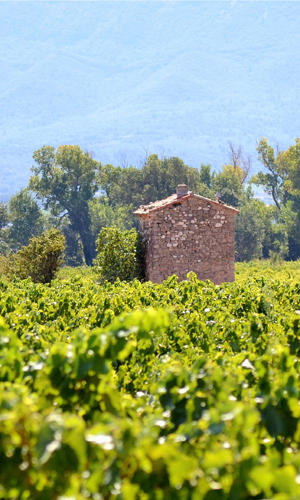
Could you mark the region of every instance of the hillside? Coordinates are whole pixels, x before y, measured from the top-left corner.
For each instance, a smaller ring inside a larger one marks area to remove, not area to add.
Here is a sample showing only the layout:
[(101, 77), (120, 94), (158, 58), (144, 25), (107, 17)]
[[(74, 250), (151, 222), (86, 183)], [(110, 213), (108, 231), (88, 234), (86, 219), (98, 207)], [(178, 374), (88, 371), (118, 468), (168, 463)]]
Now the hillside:
[(149, 2), (0, 2), (0, 63), (2, 77), (0, 81), (0, 100), (1, 196), (10, 195), (28, 182), (33, 151), (43, 145), (77, 144), (94, 152), (95, 158), (105, 163), (139, 164), (148, 152), (178, 156), (191, 166), (198, 166), (203, 162), (209, 162), (217, 169), (227, 160), (226, 149), (228, 139), (240, 144), (256, 158), (256, 141), (263, 135), (287, 148), (299, 134), (298, 105), (299, 101), (298, 82), (300, 4), (295, 2)]

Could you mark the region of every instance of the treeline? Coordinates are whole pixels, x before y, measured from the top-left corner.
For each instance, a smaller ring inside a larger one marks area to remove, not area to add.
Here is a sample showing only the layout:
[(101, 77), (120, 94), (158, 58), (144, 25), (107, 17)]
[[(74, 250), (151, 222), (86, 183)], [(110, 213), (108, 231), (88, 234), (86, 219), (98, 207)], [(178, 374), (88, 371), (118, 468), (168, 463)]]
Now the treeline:
[[(125, 168), (103, 165), (94, 159), (91, 153), (82, 151), (79, 146), (64, 145), (56, 148), (47, 145), (33, 153), (34, 164), (28, 186), (22, 189), (7, 203), (0, 204), (0, 252), (5, 255), (17, 251), (32, 238), (53, 227), (62, 231), (66, 240), (66, 262), (70, 265), (92, 264), (96, 254), (96, 239), (102, 227), (116, 226), (121, 229), (137, 228), (138, 220), (132, 213), (139, 205), (167, 197), (175, 192), (178, 184), (185, 183), (196, 193), (214, 199), (217, 191), (222, 201), (239, 209), (240, 213), (236, 220), (236, 260), (243, 261), (259, 258), (277, 257), (296, 261), (300, 256), (300, 143), (299, 139), (285, 151), (275, 151), (263, 137), (257, 148), (264, 170), (249, 179), (251, 159), (243, 154), (243, 150), (229, 143), (229, 162), (218, 172), (213, 171), (210, 165), (201, 164), (199, 169), (189, 167), (178, 157), (160, 158), (155, 154), (149, 156), (141, 169), (132, 166)], [(254, 197), (252, 184), (263, 186), (264, 191), (272, 196), (275, 204), (269, 206)]]

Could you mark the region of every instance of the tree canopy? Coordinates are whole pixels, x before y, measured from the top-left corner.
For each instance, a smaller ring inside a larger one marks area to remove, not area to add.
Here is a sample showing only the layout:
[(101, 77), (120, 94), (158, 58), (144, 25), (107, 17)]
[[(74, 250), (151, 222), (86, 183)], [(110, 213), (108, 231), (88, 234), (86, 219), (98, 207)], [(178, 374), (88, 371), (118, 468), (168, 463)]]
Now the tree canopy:
[(116, 167), (109, 165), (104, 166), (101, 171), (101, 188), (110, 205), (131, 205), (135, 208), (142, 204), (147, 204), (153, 201), (167, 197), (174, 193), (178, 184), (183, 183), (187, 184), (191, 190), (197, 192), (200, 184), (199, 170), (185, 165), (183, 161), (176, 157), (166, 158), (160, 159), (157, 154), (152, 154), (148, 158), (145, 164), (140, 169), (132, 166), (126, 168)]
[(89, 152), (83, 152), (79, 146), (64, 145), (57, 148), (46, 146), (34, 152), (33, 157), (36, 163), (32, 168), (33, 176), (30, 178), (29, 187), (43, 203), (44, 208), (49, 210), (55, 216), (61, 218), (68, 217), (72, 229), (80, 235), (86, 264), (90, 265), (95, 255), (95, 247), (93, 239), (91, 235), (91, 222), (89, 210), (89, 202), (94, 196), (99, 187), (99, 173), (101, 168), (101, 164), (93, 159)]
[(261, 171), (256, 175), (252, 177), (252, 182), (263, 187), (266, 192), (271, 195), (278, 210), (277, 218), (280, 224), (285, 224), (288, 234), (290, 250), (295, 258), (295, 250), (297, 255), (296, 247), (300, 246), (300, 140), (296, 139), (295, 144), (290, 146), (287, 150), (282, 150), (277, 146), (275, 151), (273, 147), (269, 145), (267, 138), (262, 138), (258, 145), (257, 149), (260, 160), (265, 168), (265, 171)]
[(44, 218), (41, 210), (36, 200), (32, 196), (28, 189), (29, 188), (22, 188), (19, 192), (10, 199), (8, 207), (9, 213), (9, 220), (11, 224), (9, 228), (9, 238), (16, 249), (28, 244), (30, 238), (40, 235), (44, 229)]
[(228, 146), (229, 163), (222, 166), (219, 171), (213, 170), (210, 164), (201, 164), (199, 169), (188, 166), (178, 157), (160, 157), (154, 153), (148, 156), (140, 167), (104, 165), (94, 159), (91, 153), (82, 151), (79, 146), (63, 145), (57, 148), (45, 146), (33, 153), (35, 163), (32, 168), (32, 175), (28, 186), (12, 197), (9, 203), (0, 205), (0, 253), (6, 254), (28, 244), (29, 239), (52, 227), (62, 230), (66, 241), (66, 262), (70, 265), (79, 265), (84, 261), (90, 266), (96, 254), (96, 240), (102, 229), (114, 226), (123, 231), (138, 227), (138, 219), (131, 213), (139, 206), (167, 197), (176, 192), (176, 185), (186, 183), (189, 189), (212, 200), (218, 192), (222, 201), (239, 209), (240, 213), (236, 220), (236, 256), (238, 260), (268, 257), (274, 252), (287, 259), (296, 259), (300, 257), (300, 139), (285, 151), (270, 146), (266, 138), (262, 138), (258, 145), (258, 156), (264, 168), (250, 179), (250, 184), (261, 185), (272, 197), (275, 204), (269, 207), (254, 198), (254, 193), (246, 182), (252, 162), (251, 158), (243, 152), (242, 148), (230, 142)]

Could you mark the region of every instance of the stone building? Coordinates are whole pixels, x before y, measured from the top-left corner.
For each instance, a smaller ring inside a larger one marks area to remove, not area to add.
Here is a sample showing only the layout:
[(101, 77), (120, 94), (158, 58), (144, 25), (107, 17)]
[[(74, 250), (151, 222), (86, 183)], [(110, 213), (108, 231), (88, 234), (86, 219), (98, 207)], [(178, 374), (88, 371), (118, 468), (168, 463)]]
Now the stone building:
[(208, 279), (217, 284), (228, 281), (234, 281), (234, 218), (240, 211), (221, 202), (216, 194), (215, 201), (193, 193), (189, 191), (186, 185), (178, 185), (177, 193), (165, 199), (141, 206), (133, 213), (139, 216), (140, 229), (145, 245), (145, 257), (146, 279), (156, 283), (160, 283), (171, 275), (176, 274), (180, 280), (186, 279), (187, 272), (194, 271), (200, 280)]

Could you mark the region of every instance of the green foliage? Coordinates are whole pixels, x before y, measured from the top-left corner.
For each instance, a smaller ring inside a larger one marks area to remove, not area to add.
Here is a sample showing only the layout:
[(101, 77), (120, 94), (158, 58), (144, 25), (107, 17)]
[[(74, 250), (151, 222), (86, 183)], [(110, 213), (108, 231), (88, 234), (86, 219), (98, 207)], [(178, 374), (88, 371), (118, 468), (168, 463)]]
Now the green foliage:
[(200, 184), (198, 187), (198, 193), (203, 196), (209, 198), (214, 199), (215, 197), (215, 193), (213, 187), (213, 182), (216, 175), (215, 171), (211, 172), (211, 165), (209, 164), (201, 164), (200, 167), (199, 176)]
[[(10, 244), (14, 244), (14, 250), (27, 241), (31, 234), (39, 234), (43, 227), (60, 227), (66, 239), (66, 264), (76, 266), (81, 265), (83, 261), (90, 266), (96, 254), (96, 237), (103, 228), (115, 226), (121, 230), (138, 229), (138, 218), (133, 215), (132, 211), (140, 205), (164, 198), (176, 192), (177, 185), (184, 182), (191, 190), (213, 200), (216, 192), (220, 192), (221, 200), (230, 205), (243, 208), (237, 226), (237, 255), (239, 260), (247, 260), (261, 256), (268, 257), (272, 251), (286, 258), (295, 258), (298, 254), (298, 238), (300, 223), (297, 217), (295, 192), (293, 202), (285, 205), (280, 217), (275, 213), (272, 222), (268, 211), (261, 208), (246, 193), (244, 183), (251, 165), (251, 158), (245, 157), (241, 147), (237, 148), (230, 142), (229, 166), (224, 164), (219, 174), (212, 170), (210, 165), (201, 164), (200, 170), (189, 167), (178, 157), (160, 158), (154, 153), (147, 158), (141, 168), (131, 167), (124, 168), (107, 165), (103, 166), (94, 160), (88, 152), (84, 152), (77, 146), (61, 146), (57, 149), (47, 146), (35, 151), (33, 156), (36, 163), (32, 168), (33, 175), (30, 180), (29, 187), (42, 202), (47, 212), (42, 215), (36, 203), (30, 196), (27, 189), (20, 192), (11, 204), (12, 226), (4, 228), (0, 251), (5, 255), (9, 250), (7, 236), (11, 234)], [(289, 159), (285, 159), (285, 164), (292, 163), (292, 157), (298, 157), (291, 154)], [(251, 245), (246, 245), (250, 234)], [(22, 210), (23, 204), (26, 209), (23, 217)]]
[(98, 188), (98, 172), (101, 166), (100, 163), (96, 162), (88, 152), (83, 152), (79, 146), (72, 146), (62, 145), (56, 151), (54, 147), (46, 146), (34, 152), (33, 157), (36, 163), (32, 168), (33, 175), (30, 180), (29, 187), (35, 192), (38, 199), (42, 200), (45, 208), (50, 210), (53, 216), (67, 217), (73, 231), (79, 234), (82, 244), (86, 264), (91, 265), (95, 252), (94, 240), (91, 231), (91, 223), (89, 211), (89, 202), (95, 194)]
[[(258, 145), (259, 157), (267, 169), (267, 173), (260, 173), (252, 178), (252, 182), (263, 185), (268, 192), (272, 194), (278, 210), (274, 212), (253, 200), (253, 194), (249, 196), (244, 184), (251, 166), (251, 158), (245, 156), (241, 148), (229, 143), (229, 165), (223, 165), (221, 172), (212, 171), (211, 166), (202, 164), (199, 170), (188, 166), (178, 157), (160, 158), (155, 154), (148, 156), (141, 168), (131, 167), (124, 168), (101, 164), (93, 159), (91, 154), (83, 151), (77, 146), (61, 146), (56, 150), (48, 145), (34, 152), (35, 164), (32, 168), (33, 175), (28, 186), (42, 202), (46, 213), (41, 211), (35, 200), (31, 197), (27, 188), (20, 191), (10, 202), (8, 213), (4, 205), (0, 211), (0, 254), (6, 255), (28, 242), (29, 237), (40, 234), (42, 230), (52, 227), (60, 228), (66, 239), (66, 261), (68, 265), (78, 266), (84, 262), (90, 266), (96, 254), (96, 237), (103, 228), (115, 226), (124, 231), (138, 226), (138, 218), (131, 212), (140, 205), (164, 198), (174, 193), (178, 184), (186, 183), (191, 190), (203, 196), (214, 199), (215, 193), (219, 191), (222, 202), (242, 209), (237, 222), (236, 235), (238, 260), (248, 260), (259, 257), (269, 257), (271, 251), (286, 259), (296, 259), (300, 254), (300, 182), (298, 178), (300, 151), (299, 140), (287, 150), (276, 154), (265, 138)], [(7, 225), (7, 215), (12, 225)]]
[(85, 283), (88, 282), (92, 283), (95, 279), (95, 276), (93, 267), (89, 266), (76, 266), (78, 267), (63, 265), (65, 266), (61, 267), (57, 275), (57, 279), (62, 280), (71, 280), (76, 279), (79, 277), (81, 277)]
[(123, 168), (107, 165), (102, 169), (100, 178), (101, 186), (107, 198), (109, 204), (114, 205), (131, 205), (135, 208), (142, 204), (147, 204), (153, 201), (167, 197), (176, 192), (177, 184), (186, 183), (192, 191), (198, 192), (200, 184), (199, 171), (194, 168), (188, 167), (181, 159), (174, 157), (160, 159), (155, 153), (148, 157), (146, 162), (141, 169), (134, 167)]
[(262, 257), (263, 243), (265, 234), (265, 230), (262, 218), (260, 212), (260, 202), (257, 200), (252, 200), (244, 204), (240, 208), (240, 214), (236, 217), (235, 224), (235, 236), (236, 246), (235, 244), (236, 258), (239, 261), (248, 261)]
[(2, 230), (7, 225), (9, 221), (8, 210), (7, 204), (3, 203), (0, 203), (0, 230)]
[(118, 279), (122, 281), (132, 281), (134, 278), (143, 279), (143, 250), (141, 236), (135, 229), (127, 230), (121, 230), (115, 226), (107, 228), (103, 228), (100, 232), (97, 241), (97, 249), (98, 253), (95, 262), (95, 270), (99, 275), (101, 281), (108, 281), (113, 283)]
[(84, 282), (78, 276), (67, 282), (54, 281), (51, 288), (25, 280), (0, 283), (0, 348), (0, 498), (4, 500), (19, 499), (52, 500), (75, 499), (174, 500), (192, 499), (299, 500), (300, 449), (299, 403), (300, 395), (300, 337), (299, 263), (283, 263), (253, 262), (237, 265), (237, 282), (219, 285), (198, 281), (193, 274), (180, 284), (174, 276), (161, 285), (136, 281), (98, 284)]
[(271, 254), (277, 254), (281, 259), (287, 256), (288, 252), (288, 227), (286, 222), (285, 224), (282, 217), (285, 213), (287, 218), (287, 211), (281, 212), (281, 217), (278, 217), (278, 211), (274, 205), (267, 206), (260, 200), (253, 198), (253, 194), (250, 188), (247, 189), (246, 195), (239, 208), (241, 213), (235, 218), (235, 241), (236, 259), (239, 261), (249, 261), (258, 258), (268, 258)]
[(84, 261), (83, 247), (81, 242), (80, 237), (76, 231), (74, 231), (71, 225), (68, 221), (65, 221), (61, 228), (61, 230), (65, 238), (65, 264), (69, 266), (73, 266), (75, 267), (83, 265)]
[[(285, 229), (289, 243), (289, 258), (298, 258), (300, 254), (300, 187), (300, 140), (296, 138), (295, 145), (290, 146), (286, 151), (280, 151), (278, 147), (276, 154), (266, 138), (262, 138), (257, 149), (259, 154), (259, 158), (266, 170), (252, 177), (251, 182), (263, 186), (266, 192), (271, 195), (278, 210), (276, 217)], [(295, 253), (296, 246), (298, 248)]]
[(103, 197), (93, 198), (89, 205), (89, 208), (91, 220), (91, 230), (96, 240), (102, 228), (115, 226), (122, 230), (128, 230), (138, 225), (138, 221), (137, 217), (133, 215), (133, 205), (124, 205), (126, 206), (119, 205), (111, 206)]
[(212, 186), (213, 180), (215, 176), (215, 172), (211, 172), (211, 165), (209, 164), (201, 164), (199, 174), (200, 182), (203, 184), (207, 186), (207, 188), (212, 188)]
[(34, 283), (50, 283), (57, 273), (64, 261), (65, 238), (58, 230), (52, 229), (39, 236), (30, 239), (28, 246), (23, 246), (16, 254), (12, 255), (8, 270), (10, 275), (14, 275), (21, 279), (31, 278)]
[(10, 199), (8, 206), (9, 214), (9, 218), (11, 225), (8, 232), (8, 236), (14, 248), (20, 248), (20, 247), (28, 244), (30, 238), (40, 235), (43, 231), (44, 227), (43, 215), (36, 201), (32, 197), (28, 189), (29, 188), (22, 188), (19, 192)]
[(236, 168), (231, 165), (224, 165), (221, 172), (216, 175), (213, 180), (213, 189), (215, 193), (219, 192), (222, 200), (227, 204), (236, 207), (238, 207), (241, 202), (243, 198), (243, 191), (244, 171), (240, 167), (236, 167)]
[[(4, 256), (10, 252), (10, 247), (8, 241), (8, 228), (7, 226), (9, 222), (9, 217), (8, 208), (7, 204), (3, 203), (0, 203), (0, 259)], [(0, 269), (1, 267), (1, 261), (0, 263)], [(0, 272), (1, 274), (1, 269)]]
[(277, 155), (275, 155), (274, 149), (268, 144), (268, 140), (266, 138), (262, 138), (259, 143), (257, 149), (259, 155), (259, 159), (265, 168), (267, 172), (260, 172), (251, 178), (251, 180), (254, 184), (263, 186), (267, 193), (271, 195), (277, 208), (281, 209), (281, 204), (285, 204), (288, 198), (289, 183), (287, 183), (288, 177), (287, 169), (281, 160), (281, 154), (277, 149)]

